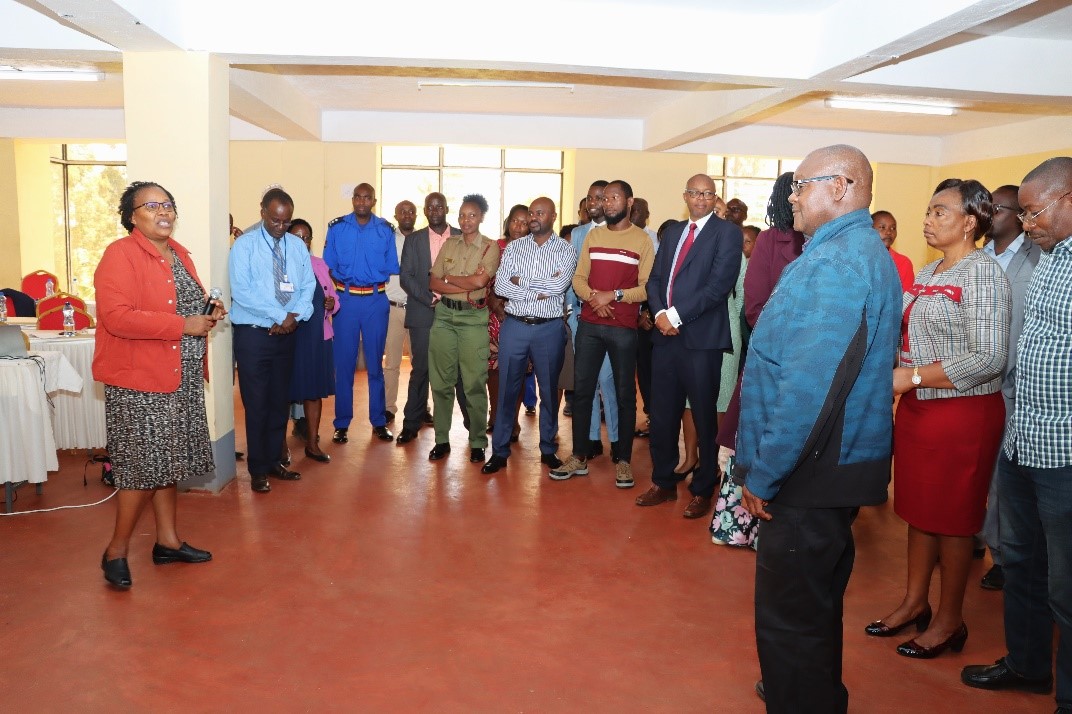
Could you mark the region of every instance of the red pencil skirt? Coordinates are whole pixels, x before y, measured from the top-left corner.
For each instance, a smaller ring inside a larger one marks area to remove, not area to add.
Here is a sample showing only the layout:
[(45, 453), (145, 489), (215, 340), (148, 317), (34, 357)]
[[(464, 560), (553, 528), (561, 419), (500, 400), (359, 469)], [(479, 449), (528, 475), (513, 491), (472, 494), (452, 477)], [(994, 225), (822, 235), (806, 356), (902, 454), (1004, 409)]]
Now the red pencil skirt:
[(901, 395), (895, 416), (894, 435), (894, 510), (901, 518), (919, 530), (940, 535), (971, 536), (980, 530), (985, 514), (988, 490), (1004, 428), (1004, 402), (1001, 394), (918, 400), (913, 390)]

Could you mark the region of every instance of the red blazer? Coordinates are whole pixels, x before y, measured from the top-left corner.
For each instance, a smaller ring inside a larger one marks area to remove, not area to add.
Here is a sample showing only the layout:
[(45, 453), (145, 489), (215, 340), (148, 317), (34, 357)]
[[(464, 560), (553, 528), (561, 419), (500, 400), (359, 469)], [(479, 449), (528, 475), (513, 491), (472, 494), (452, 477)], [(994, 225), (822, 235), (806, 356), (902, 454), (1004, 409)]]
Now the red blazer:
[[(176, 313), (176, 293), (171, 266), (136, 228), (129, 236), (118, 239), (107, 247), (95, 272), (94, 281), (97, 304), (97, 323), (93, 371), (94, 380), (110, 385), (148, 392), (173, 392), (179, 388), (181, 373), (180, 341), (185, 319)], [(188, 250), (172, 239), (170, 245), (191, 276), (201, 285)], [(203, 367), (207, 378), (207, 353)]]

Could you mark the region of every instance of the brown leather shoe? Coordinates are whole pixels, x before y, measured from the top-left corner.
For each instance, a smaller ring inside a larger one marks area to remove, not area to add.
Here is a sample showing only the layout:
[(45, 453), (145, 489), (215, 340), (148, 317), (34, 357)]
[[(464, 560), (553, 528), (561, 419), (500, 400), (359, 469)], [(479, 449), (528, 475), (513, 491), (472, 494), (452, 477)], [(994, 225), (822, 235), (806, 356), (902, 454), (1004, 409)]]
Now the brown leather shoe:
[(710, 497), (694, 496), (684, 511), (683, 515), (685, 518), (692, 519), (703, 517), (710, 511), (712, 504), (712, 500)]
[(662, 488), (653, 484), (648, 490), (636, 498), (636, 505), (644, 507), (658, 505), (662, 503), (677, 500), (677, 493), (676, 489), (672, 489)]

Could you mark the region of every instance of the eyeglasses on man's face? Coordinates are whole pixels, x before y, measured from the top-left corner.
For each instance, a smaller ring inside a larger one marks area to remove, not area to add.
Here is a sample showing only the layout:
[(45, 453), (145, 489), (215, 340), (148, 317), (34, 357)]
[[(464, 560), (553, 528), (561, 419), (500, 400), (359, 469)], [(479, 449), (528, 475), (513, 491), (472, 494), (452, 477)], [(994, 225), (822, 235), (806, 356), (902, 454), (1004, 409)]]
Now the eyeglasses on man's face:
[(1022, 224), (1034, 224), (1038, 218), (1040, 216), (1062, 199), (1072, 194), (1072, 190), (1062, 195), (1057, 197), (1043, 208), (1038, 211), (1033, 213), (1029, 212), (1024, 212), (1017, 215)]
[(794, 194), (799, 196), (804, 186), (809, 183), (827, 181), (839, 178), (844, 178), (848, 185), (855, 182), (850, 178), (840, 175), (825, 175), (791, 181), (791, 187)]
[(686, 188), (685, 193), (691, 198), (703, 198), (709, 200), (714, 199), (718, 194), (712, 190), (703, 190)]
[(165, 212), (175, 212), (176, 208), (174, 203), (169, 201), (164, 202), (150, 201), (134, 207), (134, 211), (140, 208), (144, 208), (151, 213), (155, 214), (162, 211)]

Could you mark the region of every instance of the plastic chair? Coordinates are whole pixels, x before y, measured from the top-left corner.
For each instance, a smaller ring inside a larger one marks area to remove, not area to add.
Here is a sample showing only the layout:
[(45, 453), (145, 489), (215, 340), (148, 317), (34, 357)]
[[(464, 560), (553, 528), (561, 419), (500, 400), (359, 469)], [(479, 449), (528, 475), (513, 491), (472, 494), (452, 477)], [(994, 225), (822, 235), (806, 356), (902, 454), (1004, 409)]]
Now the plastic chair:
[[(39, 315), (38, 320), (37, 329), (44, 330), (63, 330), (63, 304), (49, 310)], [(71, 303), (74, 309), (75, 329), (80, 330), (95, 327), (95, 320), (86, 310), (76, 307)]]
[(29, 295), (36, 300), (44, 298), (46, 294), (46, 282), (51, 279), (53, 283), (54, 290), (58, 290), (59, 286), (58, 277), (44, 270), (37, 270), (25, 276), (22, 280), (21, 291)]
[(51, 297), (45, 298), (38, 301), (36, 307), (36, 316), (40, 316), (56, 307), (62, 307), (66, 302), (70, 302), (72, 306), (87, 312), (87, 307), (85, 301), (74, 295), (64, 292), (58, 292)]

